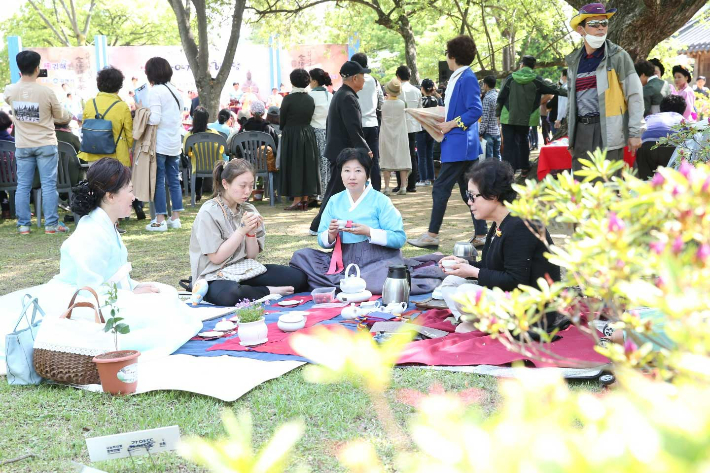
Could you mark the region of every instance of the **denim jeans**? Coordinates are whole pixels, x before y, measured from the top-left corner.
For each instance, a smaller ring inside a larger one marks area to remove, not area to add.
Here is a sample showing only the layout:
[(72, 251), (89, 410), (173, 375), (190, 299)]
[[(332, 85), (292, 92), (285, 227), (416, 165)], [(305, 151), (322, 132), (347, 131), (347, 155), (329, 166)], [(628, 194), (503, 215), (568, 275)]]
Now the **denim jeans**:
[(45, 219), (45, 226), (56, 226), (58, 222), (58, 194), (56, 189), (58, 168), (58, 147), (52, 145), (31, 148), (17, 148), (15, 154), (17, 165), (17, 190), (15, 196), (16, 213), (18, 218), (17, 226), (31, 226), (30, 194), (34, 177), (35, 169), (39, 171), (42, 195), (42, 208)]
[(486, 159), (492, 158), (501, 159), (500, 153), (501, 137), (500, 135), (493, 135), (486, 133), (482, 136), (486, 142), (486, 154), (485, 152)]
[(156, 157), (157, 170), (156, 168), (156, 179), (154, 200), (156, 215), (167, 215), (167, 200), (165, 186), (166, 177), (168, 184), (173, 212), (180, 212), (184, 211), (182, 200), (182, 193), (179, 175), (179, 156), (168, 156), (157, 152)]
[(433, 147), (434, 139), (428, 132), (424, 131), (417, 132), (417, 148), (419, 163), (419, 181), (434, 181), (435, 179), (433, 161)]

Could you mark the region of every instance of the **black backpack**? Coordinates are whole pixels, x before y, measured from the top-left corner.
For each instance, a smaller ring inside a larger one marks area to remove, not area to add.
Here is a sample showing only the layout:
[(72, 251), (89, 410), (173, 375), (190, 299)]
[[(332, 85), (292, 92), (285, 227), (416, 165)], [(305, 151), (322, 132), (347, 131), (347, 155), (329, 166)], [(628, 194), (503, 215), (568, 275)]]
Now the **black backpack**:
[(94, 119), (87, 119), (83, 121), (82, 128), (82, 139), (80, 151), (87, 153), (101, 155), (111, 155), (115, 153), (118, 141), (119, 141), (123, 131), (123, 126), (115, 143), (113, 139), (113, 125), (111, 121), (104, 118), (108, 113), (120, 100), (114, 101), (103, 114), (99, 114), (96, 104), (96, 99), (93, 99), (93, 103), (96, 114)]

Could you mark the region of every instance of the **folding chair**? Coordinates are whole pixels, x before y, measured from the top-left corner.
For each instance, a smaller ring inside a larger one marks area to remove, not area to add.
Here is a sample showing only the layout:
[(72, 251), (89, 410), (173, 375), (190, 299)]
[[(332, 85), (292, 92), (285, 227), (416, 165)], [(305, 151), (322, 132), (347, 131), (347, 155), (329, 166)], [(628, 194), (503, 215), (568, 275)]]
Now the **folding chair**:
[(277, 151), (276, 146), (272, 136), (267, 133), (261, 132), (244, 132), (234, 135), (230, 144), (229, 154), (232, 158), (241, 156), (252, 164), (256, 171), (256, 177), (263, 176), (267, 185), (269, 194), (270, 206), (275, 206), (274, 180), (273, 173), (268, 171), (267, 158), (267, 147), (270, 147), (275, 155)]
[(194, 134), (188, 137), (184, 147), (184, 151), (195, 165), (190, 179), (191, 183), (191, 204), (194, 208), (196, 204), (196, 191), (195, 189), (197, 177), (212, 177), (212, 173), (217, 162), (224, 159), (223, 154), (227, 149), (226, 140), (221, 134), (208, 133), (207, 132)]
[(14, 195), (17, 189), (17, 177), (15, 155), (15, 144), (10, 141), (0, 140), (0, 191), (5, 191), (8, 195), (8, 199), (10, 207), (11, 215), (15, 215), (15, 200)]

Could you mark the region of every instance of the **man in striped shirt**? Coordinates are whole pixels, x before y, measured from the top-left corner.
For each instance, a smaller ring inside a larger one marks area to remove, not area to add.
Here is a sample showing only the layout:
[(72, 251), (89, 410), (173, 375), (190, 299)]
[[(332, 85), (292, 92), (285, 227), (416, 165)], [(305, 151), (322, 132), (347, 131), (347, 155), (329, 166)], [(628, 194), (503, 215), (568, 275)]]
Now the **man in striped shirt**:
[(610, 160), (623, 160), (623, 148), (627, 145), (633, 154), (641, 145), (641, 136), (645, 128), (643, 116), (644, 107), (642, 85), (629, 54), (620, 47), (607, 39), (609, 19), (615, 13), (615, 9), (608, 10), (600, 3), (584, 5), (569, 23), (584, 39), (584, 45), (567, 57), (569, 85), (570, 89), (568, 111), (569, 145), (573, 159), (572, 166), (574, 172), (582, 169), (580, 159), (589, 159), (588, 153), (599, 149), (606, 150), (606, 158)]
[(496, 115), (496, 104), (498, 96), (498, 90), (496, 90), (496, 77), (492, 75), (484, 77), (482, 89), (484, 96), (482, 100), (482, 114), (479, 134), (486, 142), (485, 158), (495, 158), (500, 160), (500, 149), (501, 139), (498, 121)]

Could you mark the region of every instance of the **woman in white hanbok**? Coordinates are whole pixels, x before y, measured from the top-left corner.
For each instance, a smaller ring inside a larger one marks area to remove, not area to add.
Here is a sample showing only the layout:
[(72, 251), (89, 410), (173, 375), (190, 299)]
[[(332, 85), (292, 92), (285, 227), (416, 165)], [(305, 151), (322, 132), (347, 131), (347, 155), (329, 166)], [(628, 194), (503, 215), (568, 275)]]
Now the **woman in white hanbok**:
[[(39, 302), (48, 317), (56, 317), (66, 309), (71, 297), (77, 289), (88, 286), (98, 292), (101, 306), (106, 306), (108, 290), (114, 283), (118, 290), (117, 306), (124, 323), (130, 325), (130, 333), (118, 337), (120, 350), (132, 349), (141, 351), (142, 358), (168, 355), (176, 350), (196, 334), (203, 327), (200, 319), (187, 305), (181, 302), (174, 288), (160, 283), (139, 283), (130, 278), (131, 267), (126, 249), (116, 228), (118, 220), (130, 215), (134, 198), (131, 181), (131, 171), (115, 159), (103, 158), (89, 168), (86, 181), (82, 181), (74, 190), (71, 204), (75, 215), (82, 215), (75, 231), (61, 246), (60, 273), (47, 284), (17, 291), (2, 298), (4, 308), (11, 314), (19, 314), (22, 296), (28, 293), (39, 298)], [(72, 318), (85, 317), (93, 319), (93, 312), (86, 309), (79, 309), (72, 313)], [(90, 293), (81, 292), (78, 300), (93, 302)], [(4, 321), (10, 317), (0, 317)], [(106, 309), (103, 316), (108, 316)]]

